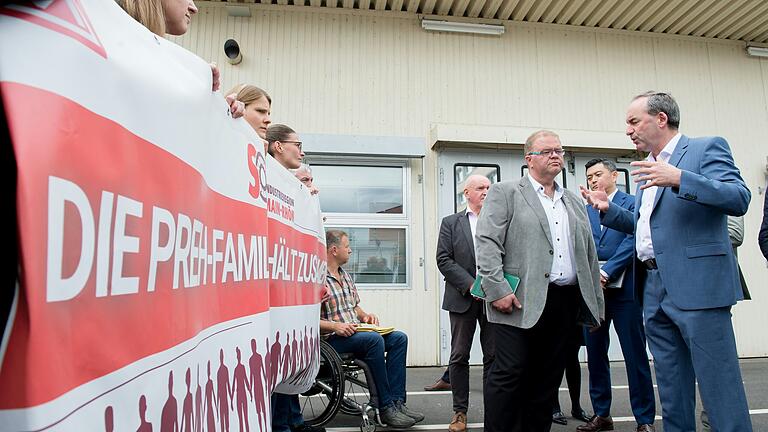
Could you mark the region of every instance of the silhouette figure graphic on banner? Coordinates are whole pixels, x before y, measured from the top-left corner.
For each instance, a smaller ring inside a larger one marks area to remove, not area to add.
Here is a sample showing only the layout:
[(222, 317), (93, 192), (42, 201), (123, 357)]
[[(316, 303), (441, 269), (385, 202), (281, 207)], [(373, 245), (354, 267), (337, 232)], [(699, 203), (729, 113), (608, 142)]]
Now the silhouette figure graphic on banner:
[(305, 337), (308, 341), (307, 346), (308, 353), (306, 357), (307, 359), (302, 365), (305, 369), (299, 374), (295, 376), (295, 378), (291, 382), (297, 384), (308, 378), (306, 377), (313, 371), (308, 367), (315, 361), (316, 355), (315, 351), (316, 345), (316, 340), (314, 336), (314, 328), (309, 329), (309, 333), (305, 331)]
[[(267, 428), (264, 385), (262, 383), (263, 378), (265, 385), (267, 379), (262, 357), (257, 350), (257, 343), (255, 339), (251, 339), (251, 346), (252, 354), (249, 359), (249, 376), (248, 380), (254, 403), (260, 430), (266, 430)], [(265, 426), (262, 427), (262, 421)]]
[(282, 379), (285, 381), (290, 374), (291, 356), (291, 349), (290, 334), (286, 333), (286, 341), (282, 359)]
[(219, 432), (229, 432), (229, 421), (230, 401), (229, 397), (231, 393), (228, 368), (224, 365), (224, 353), (223, 349), (220, 349), (220, 365), (217, 374), (217, 385), (218, 401), (219, 419), (221, 427)]
[(184, 399), (183, 403), (181, 423), (181, 428), (180, 428), (182, 432), (192, 432), (193, 410), (193, 397), (191, 393), (191, 373), (190, 368), (187, 368), (185, 377), (185, 381), (187, 388), (187, 392)]
[(113, 407), (108, 405), (105, 409), (104, 415), (105, 427), (105, 432), (113, 432), (114, 430), (114, 416)]
[(177, 401), (173, 395), (173, 371), (169, 371), (168, 388), (168, 398), (165, 403), (162, 410), (160, 425), (160, 432), (179, 432), (178, 417), (178, 410)]
[(194, 426), (193, 428), (194, 432), (202, 432), (202, 420), (203, 414), (202, 389), (200, 383), (199, 368), (199, 364), (197, 365), (196, 374), (197, 385), (196, 387), (194, 405)]
[(216, 412), (215, 408), (216, 402), (216, 396), (214, 388), (214, 383), (211, 377), (211, 365), (210, 360), (207, 363), (207, 381), (205, 387), (204, 403), (205, 407), (206, 425), (206, 432), (215, 432), (215, 418)]
[(251, 395), (251, 399), (253, 399), (245, 368), (241, 361), (241, 352), (238, 346), (236, 349), (237, 365), (234, 370), (230, 397), (237, 408), (239, 431), (243, 432), (243, 421), (245, 424), (245, 428), (246, 432), (249, 432), (248, 409), (248, 401), (246, 397), (246, 391)]
[[(298, 367), (300, 367), (299, 360), (300, 355), (299, 346), (295, 328), (293, 331), (293, 340), (291, 346), (292, 350), (291, 367), (291, 371), (293, 375), (298, 371)], [(299, 338), (300, 340), (300, 335)]]
[(296, 362), (296, 371), (300, 370), (302, 365), (304, 364), (305, 359), (304, 355), (305, 349), (304, 340), (302, 336), (303, 333), (300, 331), (298, 335), (297, 342), (297, 347), (295, 352)]
[(137, 432), (153, 432), (152, 423), (147, 422), (146, 417), (147, 404), (145, 395), (142, 394), (139, 399), (139, 412), (140, 424), (136, 431)]
[(280, 341), (280, 334), (278, 330), (275, 336), (275, 341), (272, 345), (269, 353), (270, 359), (269, 358), (270, 370), (270, 380), (269, 387), (270, 393), (274, 390), (277, 384), (277, 379), (279, 372), (282, 349)]
[(310, 357), (311, 352), (310, 349), (309, 330), (306, 325), (304, 328), (303, 346), (304, 350), (304, 364), (307, 365), (311, 364)]

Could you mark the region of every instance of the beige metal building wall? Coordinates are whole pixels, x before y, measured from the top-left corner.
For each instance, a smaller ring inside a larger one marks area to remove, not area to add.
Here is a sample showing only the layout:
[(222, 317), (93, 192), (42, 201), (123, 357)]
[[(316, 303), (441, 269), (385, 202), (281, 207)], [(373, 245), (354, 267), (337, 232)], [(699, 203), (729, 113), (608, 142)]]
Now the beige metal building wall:
[[(222, 4), (197, 2), (200, 9), (188, 34), (174, 40), (203, 58), (220, 64), (225, 90), (242, 81), (266, 88), (273, 98), (273, 121), (291, 124), (299, 133), (423, 137), (427, 149), (424, 197), (416, 179), (423, 165), (418, 159), (411, 163), (413, 216), (411, 238), (412, 287), (410, 291), (364, 291), (363, 300), (390, 322), (411, 335), (410, 364), (430, 365), (438, 361), (438, 274), (434, 260), (437, 224), (436, 150), (444, 143), (519, 143), (529, 128), (549, 128), (577, 138), (564, 145), (632, 151), (632, 144), (623, 136), (625, 107), (632, 96), (647, 89), (672, 91), (682, 108), (681, 132), (694, 136), (718, 134), (727, 137), (753, 197), (746, 219), (745, 241), (739, 257), (755, 300), (734, 307), (734, 319), (741, 356), (768, 356), (768, 313), (768, 270), (756, 242), (766, 184), (766, 159), (768, 152), (768, 61), (746, 56), (742, 42), (552, 25), (505, 22), (506, 33), (499, 37), (424, 32), (415, 15), (405, 13), (348, 11), (323, 8), (250, 5), (252, 17), (230, 17)], [(240, 65), (230, 67), (223, 52), (223, 42), (232, 37), (239, 42), (244, 58)], [(424, 257), (426, 266), (418, 267), (418, 259)]]

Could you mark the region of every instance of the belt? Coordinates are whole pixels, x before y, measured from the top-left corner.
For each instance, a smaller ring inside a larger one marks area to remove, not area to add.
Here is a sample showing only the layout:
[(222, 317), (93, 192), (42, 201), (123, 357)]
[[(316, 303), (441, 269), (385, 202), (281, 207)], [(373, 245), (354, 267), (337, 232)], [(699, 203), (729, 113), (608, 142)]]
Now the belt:
[(566, 285), (559, 285), (555, 283), (551, 282), (548, 284), (548, 288), (578, 288), (578, 283), (574, 284)]
[(656, 258), (652, 258), (644, 261), (642, 261), (642, 263), (645, 267), (646, 269), (653, 270), (658, 269), (657, 263), (655, 259)]

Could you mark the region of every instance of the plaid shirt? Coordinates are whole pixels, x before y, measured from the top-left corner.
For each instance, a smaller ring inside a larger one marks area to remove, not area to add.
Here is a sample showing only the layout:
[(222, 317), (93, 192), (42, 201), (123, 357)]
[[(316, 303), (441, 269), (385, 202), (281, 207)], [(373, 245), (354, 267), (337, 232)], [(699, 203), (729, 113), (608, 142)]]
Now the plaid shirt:
[(338, 268), (342, 280), (338, 280), (331, 274), (330, 270), (327, 272), (325, 285), (326, 293), (321, 305), (321, 319), (336, 322), (360, 324), (354, 309), (357, 307), (360, 301), (354, 282), (349, 274), (342, 268)]

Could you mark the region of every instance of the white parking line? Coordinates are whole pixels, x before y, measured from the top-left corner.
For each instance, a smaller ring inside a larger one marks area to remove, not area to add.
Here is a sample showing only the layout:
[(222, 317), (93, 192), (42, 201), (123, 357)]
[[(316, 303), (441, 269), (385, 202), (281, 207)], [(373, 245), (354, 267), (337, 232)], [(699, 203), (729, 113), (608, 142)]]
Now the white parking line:
[[(409, 396), (414, 396), (435, 395), (452, 395), (451, 391), (411, 391), (406, 393)], [(612, 389), (628, 389), (628, 385), (617, 385), (612, 387)], [(567, 387), (561, 387), (558, 391), (568, 391)], [(360, 396), (361, 394), (355, 393), (354, 395)], [(654, 383), (653, 387), (655, 388), (657, 387)]]
[[(446, 430), (449, 426), (446, 424), (431, 424), (429, 425), (420, 425), (414, 426), (409, 430)], [(356, 432), (360, 430), (356, 425), (355, 427), (335, 427), (325, 428), (329, 432)], [(635, 422), (634, 417), (613, 417), (613, 422)], [(749, 411), (750, 415), (768, 414), (768, 409), (755, 409)], [(467, 429), (482, 429), (484, 425), (483, 423), (467, 423)], [(661, 421), (661, 416), (656, 416), (654, 420)], [(431, 393), (439, 393), (437, 392), (428, 392)], [(385, 427), (383, 430), (387, 430)]]

